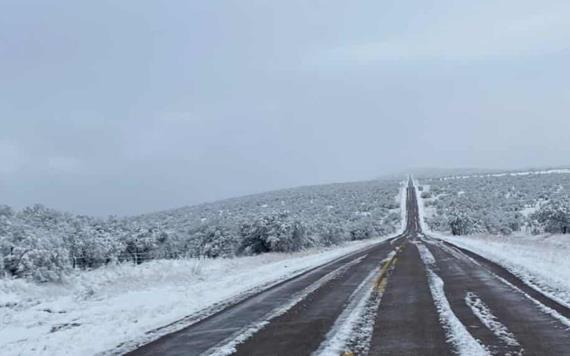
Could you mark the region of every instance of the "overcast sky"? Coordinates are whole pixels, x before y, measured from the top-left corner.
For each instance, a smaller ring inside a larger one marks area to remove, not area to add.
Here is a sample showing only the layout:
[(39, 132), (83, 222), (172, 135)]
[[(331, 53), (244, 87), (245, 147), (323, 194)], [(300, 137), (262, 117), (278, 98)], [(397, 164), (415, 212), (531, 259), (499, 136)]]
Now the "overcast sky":
[(570, 164), (570, 1), (527, 0), (485, 1), (426, 0), (340, 1), (327, 0), (145, 1), (137, 0), (55, 1), (0, 0), (0, 202), (20, 208), (37, 202), (74, 213), (129, 215), (284, 187), (371, 178), (412, 167), (478, 167), (491, 168), (559, 165)]

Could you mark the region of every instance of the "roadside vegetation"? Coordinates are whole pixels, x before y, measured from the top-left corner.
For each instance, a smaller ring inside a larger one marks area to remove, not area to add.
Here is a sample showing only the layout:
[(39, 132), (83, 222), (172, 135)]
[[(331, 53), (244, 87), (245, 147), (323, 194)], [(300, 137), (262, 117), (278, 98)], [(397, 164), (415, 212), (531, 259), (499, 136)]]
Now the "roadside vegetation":
[(494, 235), (509, 235), (515, 232), (521, 232), (535, 235), (544, 233), (563, 234), (570, 233), (570, 173), (553, 173), (547, 174), (543, 173), (489, 175), (485, 176), (454, 177), (431, 179), (424, 179), (420, 188), (426, 215), (425, 221), (433, 231), (447, 232), (453, 235), (468, 235), (478, 233), (486, 233)]
[(312, 247), (337, 245), (347, 241), (361, 240), (389, 234), (395, 231), (401, 222), (400, 202), (397, 197), (400, 186), (399, 181), (375, 181), (295, 188), (132, 217), (120, 218), (116, 217), (98, 218), (64, 213), (38, 205), (17, 211), (7, 206), (0, 206), (0, 276), (7, 278), (27, 278), (42, 282), (60, 280), (71, 270), (92, 270), (109, 264), (126, 263), (140, 264), (150, 260), (202, 257), (211, 258), (259, 254), (269, 252), (293, 252)]

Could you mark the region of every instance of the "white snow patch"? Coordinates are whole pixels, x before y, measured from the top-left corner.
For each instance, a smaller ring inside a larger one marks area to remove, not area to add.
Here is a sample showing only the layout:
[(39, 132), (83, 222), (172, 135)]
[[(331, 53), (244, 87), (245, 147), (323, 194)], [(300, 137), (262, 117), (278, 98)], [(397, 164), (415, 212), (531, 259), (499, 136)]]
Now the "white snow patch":
[(380, 266), (373, 270), (359, 286), (351, 296), (349, 304), (343, 311), (328, 334), (325, 340), (314, 354), (320, 356), (337, 356), (346, 350), (346, 345), (358, 322), (366, 312), (366, 306), (372, 295), (374, 288), (374, 279), (380, 270)]
[(510, 346), (520, 346), (514, 335), (510, 332), (506, 326), (500, 322), (485, 303), (473, 292), (468, 292), (465, 297), (466, 304), (472, 311), (477, 318), (491, 331), (501, 340)]
[(313, 355), (318, 356), (337, 356), (348, 350), (349, 344), (353, 344), (361, 350), (368, 350), (374, 327), (376, 314), (382, 297), (382, 293), (375, 289), (375, 278), (377, 277), (382, 265), (395, 256), (396, 252), (394, 249), (388, 254), (387, 258), (382, 261), (380, 266), (372, 271), (351, 296), (349, 305), (343, 311), (319, 348)]
[(520, 212), (524, 217), (528, 217), (537, 211), (540, 207), (541, 202), (537, 202), (535, 205), (525, 206)]

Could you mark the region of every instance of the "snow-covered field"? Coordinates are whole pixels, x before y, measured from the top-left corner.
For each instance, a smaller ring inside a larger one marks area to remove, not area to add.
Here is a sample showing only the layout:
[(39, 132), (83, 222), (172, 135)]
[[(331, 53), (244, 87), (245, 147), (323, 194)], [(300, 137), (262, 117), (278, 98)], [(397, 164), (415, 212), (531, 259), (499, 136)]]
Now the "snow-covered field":
[[(348, 243), (341, 247), (326, 249), (315, 249), (291, 254), (271, 253), (256, 256), (224, 259), (156, 260), (141, 265), (123, 264), (71, 275), (64, 284), (38, 284), (21, 279), (0, 279), (0, 350), (2, 355), (88, 355), (113, 351), (120, 343), (131, 342), (119, 350), (125, 350), (137, 342), (146, 341), (189, 324), (201, 315), (256, 291), (344, 255), (387, 238), (382, 238)], [(151, 331), (175, 322), (175, 324), (155, 332)]]
[(438, 178), (425, 178), (420, 182), (425, 186), (420, 193), (424, 200), (427, 224), (435, 231), (448, 232), (454, 228), (462, 234), (478, 233), (487, 233), (495, 235), (507, 235), (518, 232), (534, 233), (570, 231), (570, 170), (566, 169), (525, 172), (509, 172), (493, 174)]

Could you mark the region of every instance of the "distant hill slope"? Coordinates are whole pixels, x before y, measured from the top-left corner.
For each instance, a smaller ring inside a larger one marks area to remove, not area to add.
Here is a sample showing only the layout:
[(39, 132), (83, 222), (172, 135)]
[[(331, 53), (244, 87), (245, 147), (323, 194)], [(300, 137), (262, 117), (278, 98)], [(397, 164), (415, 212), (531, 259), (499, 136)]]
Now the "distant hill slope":
[(70, 268), (95, 268), (115, 261), (141, 263), (149, 259), (194, 256), (218, 257), (239, 254), (255, 254), (273, 251), (282, 252), (295, 251), (306, 247), (334, 245), (348, 240), (358, 240), (393, 233), (401, 222), (400, 201), (396, 198), (402, 185), (400, 180), (375, 180), (366, 182), (345, 183), (303, 187), (270, 192), (132, 217), (103, 219), (60, 212), (38, 205), (18, 211), (5, 206), (0, 208), (0, 273), (6, 276), (31, 277), (40, 280), (57, 280)]
[(442, 168), (430, 167), (414, 168), (404, 172), (398, 172), (384, 176), (384, 178), (390, 178), (394, 179), (405, 176), (410, 174), (417, 178), (437, 178), (462, 176), (474, 176), (483, 175), (519, 173), (524, 172), (537, 172), (552, 171), (570, 169), (570, 165), (566, 165), (568, 166), (538, 167), (507, 169), (470, 168)]

